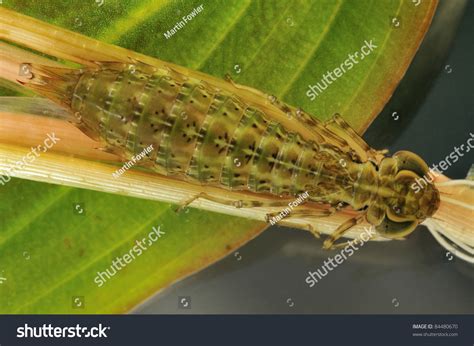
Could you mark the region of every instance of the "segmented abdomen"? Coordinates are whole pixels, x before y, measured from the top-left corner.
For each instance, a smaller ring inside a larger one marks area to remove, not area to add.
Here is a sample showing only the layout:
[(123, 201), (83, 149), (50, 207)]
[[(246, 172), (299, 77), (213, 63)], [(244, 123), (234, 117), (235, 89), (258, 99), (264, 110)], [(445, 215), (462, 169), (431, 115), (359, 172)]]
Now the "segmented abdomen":
[(159, 173), (231, 189), (239, 189), (283, 195), (294, 195), (304, 191), (322, 189), (326, 192), (339, 189), (338, 181), (348, 172), (335, 165), (340, 157), (334, 150), (303, 139), (296, 133), (289, 132), (277, 122), (273, 121), (257, 108), (249, 106), (236, 96), (216, 89), (199, 80), (188, 78), (174, 71), (164, 69), (160, 70), (145, 71), (133, 65), (118, 63), (103, 64), (102, 69), (86, 70), (80, 78), (73, 95), (71, 107), (80, 117), (84, 128), (93, 133), (98, 133), (109, 149), (128, 159), (152, 145), (154, 150), (141, 162)]

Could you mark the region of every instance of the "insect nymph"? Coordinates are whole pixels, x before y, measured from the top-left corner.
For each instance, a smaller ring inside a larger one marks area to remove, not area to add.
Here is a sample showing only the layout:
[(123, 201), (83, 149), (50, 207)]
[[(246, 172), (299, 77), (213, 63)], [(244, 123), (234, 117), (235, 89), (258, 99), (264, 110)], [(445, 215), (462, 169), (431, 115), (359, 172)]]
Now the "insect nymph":
[[(439, 194), (433, 183), (416, 192), (409, 186), (428, 172), (428, 167), (421, 158), (411, 152), (401, 151), (390, 157), (369, 147), (339, 115), (324, 123), (318, 122), (301, 110), (292, 108), (262, 93), (254, 93), (254, 97), (262, 97), (282, 111), (275, 115), (257, 104), (251, 98), (231, 93), (196, 77), (190, 77), (166, 67), (158, 68), (136, 61), (131, 64), (120, 62), (97, 63), (97, 67), (78, 70), (34, 66), (35, 77), (27, 85), (71, 110), (75, 114), (78, 127), (86, 134), (104, 144), (104, 149), (116, 154), (125, 161), (151, 145), (156, 149), (140, 162), (159, 174), (205, 186), (214, 186), (226, 190), (240, 190), (248, 192), (249, 199), (237, 201), (209, 196), (204, 193), (182, 203), (187, 204), (199, 197), (238, 207), (273, 206), (285, 206), (290, 199), (304, 192), (308, 193), (309, 201), (332, 206), (319, 215), (301, 205), (295, 213), (301, 217), (323, 217), (348, 205), (358, 211), (358, 215), (344, 223), (324, 242), (327, 249), (350, 228), (364, 219), (375, 227), (379, 235), (390, 238), (401, 238), (412, 232), (418, 224), (435, 213), (439, 205)], [(266, 202), (252, 200), (252, 195), (267, 196)]]

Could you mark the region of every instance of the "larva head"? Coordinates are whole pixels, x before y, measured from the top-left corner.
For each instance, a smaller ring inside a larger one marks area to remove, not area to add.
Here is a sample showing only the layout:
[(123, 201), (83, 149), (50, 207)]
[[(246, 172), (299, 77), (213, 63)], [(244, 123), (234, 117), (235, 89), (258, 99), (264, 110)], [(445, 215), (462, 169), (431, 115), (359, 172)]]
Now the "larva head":
[(387, 237), (394, 238), (400, 238), (405, 236), (414, 231), (416, 226), (435, 213), (439, 206), (440, 198), (439, 193), (434, 184), (427, 165), (420, 157), (413, 153), (406, 151), (399, 151), (390, 158), (384, 159), (381, 165), (380, 174), (385, 176), (385, 191), (382, 191), (385, 216), (382, 222), (377, 228), (378, 232)]

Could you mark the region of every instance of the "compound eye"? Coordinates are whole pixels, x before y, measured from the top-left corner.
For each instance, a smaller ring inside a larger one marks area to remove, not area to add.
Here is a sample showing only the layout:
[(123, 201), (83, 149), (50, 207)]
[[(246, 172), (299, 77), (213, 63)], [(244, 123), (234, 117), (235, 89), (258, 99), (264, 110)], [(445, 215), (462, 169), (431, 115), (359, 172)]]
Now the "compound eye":
[(407, 151), (400, 151), (396, 153), (391, 157), (397, 161), (398, 171), (407, 170), (412, 171), (420, 177), (424, 176), (429, 172), (429, 168), (422, 158), (415, 154), (411, 152)]
[(411, 221), (399, 222), (393, 221), (388, 218), (390, 217), (385, 217), (381, 224), (375, 227), (377, 231), (381, 236), (392, 239), (403, 238), (414, 231), (419, 223), (415, 220)]

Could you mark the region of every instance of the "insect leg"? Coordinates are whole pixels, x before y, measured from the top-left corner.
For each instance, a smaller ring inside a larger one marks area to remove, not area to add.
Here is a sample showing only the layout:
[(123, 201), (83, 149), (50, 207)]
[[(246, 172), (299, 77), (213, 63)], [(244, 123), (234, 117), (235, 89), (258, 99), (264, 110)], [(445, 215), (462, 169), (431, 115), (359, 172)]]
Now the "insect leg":
[(260, 97), (264, 97), (268, 99), (269, 95), (265, 93), (254, 88), (239, 84), (234, 81), (230, 75), (231, 74), (225, 74), (224, 79), (225, 80), (231, 84), (234, 87), (238, 89), (247, 91), (252, 93)]
[[(325, 210), (316, 210), (308, 208), (304, 208), (306, 209), (301, 209), (292, 211), (287, 216), (286, 214), (285, 218), (298, 217), (312, 217), (316, 218), (325, 217), (333, 215), (336, 211), (334, 208), (330, 208)], [(285, 214), (284, 213), (285, 210), (283, 210), (279, 212), (270, 213), (266, 214), (267, 223), (270, 218), (275, 217), (281, 214)]]
[(342, 117), (337, 113), (332, 116), (332, 118), (324, 123), (324, 126), (329, 130), (333, 132), (345, 140), (348, 144), (356, 153), (361, 159), (363, 161), (370, 159), (377, 163), (381, 162), (380, 161), (389, 150), (376, 150), (370, 147)]
[(177, 212), (181, 211), (194, 201), (201, 198), (207, 200), (217, 203), (227, 205), (233, 206), (237, 208), (265, 207), (276, 207), (286, 205), (288, 204), (289, 200), (262, 201), (248, 200), (233, 200), (212, 196), (204, 192), (201, 192), (196, 195), (181, 203), (179, 205), (175, 210)]
[[(357, 240), (353, 239), (352, 240), (336, 244), (333, 244), (330, 249), (333, 250), (343, 248), (351, 244), (355, 241)], [(373, 238), (375, 236), (371, 235), (373, 236), (369, 236), (369, 240)]]
[[(306, 208), (298, 210), (292, 211), (289, 215), (284, 215), (287, 214), (282, 212), (274, 213), (270, 213), (266, 214), (266, 222), (269, 223), (272, 218), (281, 215), (285, 218), (298, 217), (308, 217), (306, 218), (312, 217), (316, 218), (323, 217), (327, 217), (335, 213), (337, 209), (333, 207), (325, 210), (317, 210)], [(313, 234), (316, 238), (320, 238), (321, 233), (314, 228), (311, 224), (306, 224), (307, 230)], [(279, 221), (277, 222), (283, 225), (294, 226), (284, 221)]]
[[(313, 234), (316, 238), (320, 238), (321, 233), (315, 229), (310, 223), (303, 225), (307, 231), (308, 231)], [(294, 227), (294, 225), (288, 222), (282, 221), (280, 221), (279, 224), (283, 226), (292, 227)]]
[(323, 249), (333, 249), (337, 247), (339, 245), (334, 245), (335, 241), (342, 237), (344, 233), (346, 233), (349, 229), (353, 227), (362, 221), (364, 220), (365, 214), (360, 214), (346, 221), (342, 224), (324, 241), (323, 245)]

